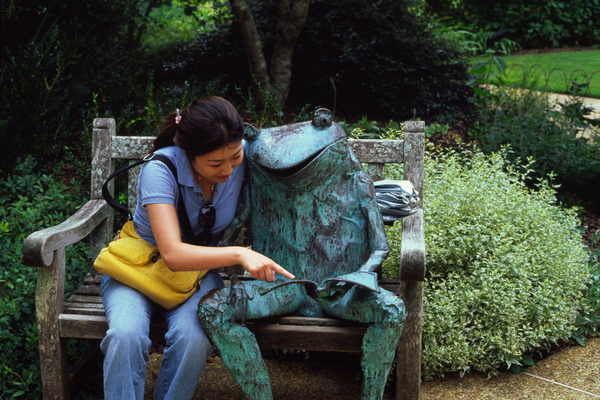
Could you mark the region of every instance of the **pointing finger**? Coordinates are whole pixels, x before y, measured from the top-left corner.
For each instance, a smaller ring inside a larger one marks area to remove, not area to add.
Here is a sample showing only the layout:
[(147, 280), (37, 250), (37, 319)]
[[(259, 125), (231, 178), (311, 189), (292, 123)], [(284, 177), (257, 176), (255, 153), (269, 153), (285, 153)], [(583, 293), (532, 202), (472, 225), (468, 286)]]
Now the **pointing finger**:
[(279, 273), (281, 275), (286, 277), (290, 279), (294, 279), (296, 277), (288, 271), (282, 267), (278, 265), (276, 265), (275, 269), (274, 267), (275, 272)]

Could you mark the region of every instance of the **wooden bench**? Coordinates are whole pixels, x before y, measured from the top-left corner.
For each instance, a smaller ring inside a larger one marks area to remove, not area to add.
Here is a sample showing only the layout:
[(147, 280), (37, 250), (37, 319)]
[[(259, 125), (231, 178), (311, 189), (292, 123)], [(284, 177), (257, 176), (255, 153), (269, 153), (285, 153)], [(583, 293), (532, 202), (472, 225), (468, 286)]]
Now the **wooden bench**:
[[(93, 133), (93, 153), (91, 169), (91, 200), (66, 221), (56, 226), (35, 232), (26, 239), (23, 246), (23, 260), (26, 265), (39, 267), (36, 302), (43, 395), (45, 399), (65, 400), (70, 398), (70, 376), (67, 363), (66, 338), (102, 339), (107, 329), (107, 323), (99, 293), (99, 275), (91, 273), (73, 295), (65, 301), (65, 247), (83, 240), (89, 240), (90, 260), (114, 237), (113, 211), (102, 198), (101, 187), (114, 168), (116, 159), (138, 160), (150, 152), (154, 138), (116, 136), (114, 119), (95, 119)], [(425, 251), (422, 209), (402, 220), (403, 229), (400, 261), (401, 269), (399, 279), (380, 283), (384, 287), (399, 294), (407, 307), (407, 320), (397, 353), (396, 387), (397, 399), (418, 399), (420, 382), (422, 312), (422, 296), (425, 271)], [(322, 351), (360, 352), (364, 327), (349, 322), (331, 318), (311, 318), (286, 316), (249, 323), (262, 348), (290, 349)], [(375, 181), (383, 179), (385, 163), (404, 163), (404, 179), (411, 180), (421, 196), (423, 192), (424, 122), (411, 121), (406, 123), (404, 140), (350, 140), (353, 150), (360, 161), (369, 165), (367, 169)], [(129, 208), (134, 210), (139, 166), (129, 173)], [(158, 320), (152, 327), (151, 338), (159, 339), (166, 329)]]

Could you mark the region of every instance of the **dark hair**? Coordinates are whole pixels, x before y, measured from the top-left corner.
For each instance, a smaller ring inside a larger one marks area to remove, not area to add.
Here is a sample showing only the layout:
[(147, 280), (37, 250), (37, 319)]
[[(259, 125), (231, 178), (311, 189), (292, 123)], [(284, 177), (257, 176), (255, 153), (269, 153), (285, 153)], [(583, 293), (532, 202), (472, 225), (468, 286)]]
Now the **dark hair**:
[(169, 146), (176, 145), (184, 150), (189, 159), (217, 150), (232, 143), (240, 142), (243, 137), (243, 122), (236, 109), (225, 99), (218, 97), (208, 97), (194, 101), (189, 107), (180, 112), (180, 122), (176, 123), (177, 112), (175, 111), (165, 116), (159, 133), (154, 142), (154, 151)]

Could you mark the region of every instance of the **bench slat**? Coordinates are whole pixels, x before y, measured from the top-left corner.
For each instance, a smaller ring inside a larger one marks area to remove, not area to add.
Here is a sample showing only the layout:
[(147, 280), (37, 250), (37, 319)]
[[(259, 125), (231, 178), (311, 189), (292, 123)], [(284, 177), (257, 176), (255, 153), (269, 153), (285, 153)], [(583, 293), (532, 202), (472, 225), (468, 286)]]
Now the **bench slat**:
[[(352, 149), (360, 162), (367, 163), (396, 163), (403, 162), (404, 158), (404, 141), (400, 140), (360, 139), (350, 139), (349, 142)], [(153, 146), (154, 137), (116, 136), (112, 138), (112, 153), (111, 157), (115, 159), (141, 159), (150, 152)]]
[[(251, 323), (246, 326), (255, 334), (261, 347), (276, 349), (281, 349), (325, 351), (360, 352), (365, 328), (361, 327), (333, 326), (299, 325), (268, 323)], [(85, 338), (90, 339), (103, 339), (108, 328), (106, 317), (101, 315), (60, 314), (59, 319), (59, 325), (61, 337)], [(153, 322), (153, 330), (165, 331), (164, 321)], [(344, 323), (348, 321), (320, 318), (326, 323)], [(304, 318), (303, 324), (311, 318)], [(288, 318), (288, 322), (292, 322), (294, 318)]]
[(357, 158), (361, 163), (374, 163), (378, 164), (395, 163), (402, 163), (404, 160), (404, 140), (398, 140), (364, 139), (350, 139), (348, 141), (353, 152)]
[(59, 319), (59, 328), (61, 337), (83, 338), (92, 339), (103, 339), (108, 329), (108, 325), (105, 316), (82, 315), (70, 314), (60, 314)]
[(299, 325), (265, 324), (248, 325), (247, 327), (254, 333), (261, 348), (300, 350), (319, 351), (354, 352), (360, 352), (365, 329), (356, 327), (309, 326)]
[(80, 286), (76, 289), (75, 294), (79, 295), (96, 296), (100, 296), (100, 286), (98, 285), (91, 285), (85, 284)]
[(68, 299), (68, 302), (75, 303), (84, 303), (101, 304), (102, 302), (101, 297), (98, 295), (91, 295), (93, 296), (85, 295), (79, 295), (75, 294)]
[(259, 324), (268, 324), (293, 325), (316, 326), (326, 326), (349, 327), (360, 327), (364, 325), (351, 321), (334, 318), (322, 317), (308, 317), (293, 315), (272, 317), (248, 321), (248, 326)]
[(101, 304), (94, 307), (90, 305), (78, 306), (77, 305), (65, 304), (63, 313), (65, 314), (86, 315), (105, 316), (105, 310)]

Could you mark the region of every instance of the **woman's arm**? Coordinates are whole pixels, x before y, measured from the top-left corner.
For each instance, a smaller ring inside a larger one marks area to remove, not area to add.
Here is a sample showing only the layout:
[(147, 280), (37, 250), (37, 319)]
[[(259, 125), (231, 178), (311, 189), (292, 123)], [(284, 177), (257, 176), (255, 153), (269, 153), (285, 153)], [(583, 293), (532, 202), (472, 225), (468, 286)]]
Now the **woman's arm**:
[(206, 270), (240, 264), (251, 274), (253, 278), (269, 282), (273, 282), (277, 273), (293, 280), (293, 275), (269, 258), (252, 250), (240, 246), (220, 247), (199, 246), (187, 244), (182, 241), (176, 209), (172, 204), (148, 204), (146, 206), (153, 234), (162, 257), (168, 268), (174, 271), (197, 270)]

